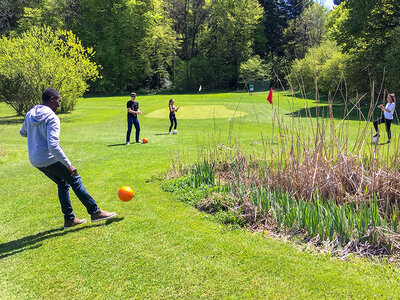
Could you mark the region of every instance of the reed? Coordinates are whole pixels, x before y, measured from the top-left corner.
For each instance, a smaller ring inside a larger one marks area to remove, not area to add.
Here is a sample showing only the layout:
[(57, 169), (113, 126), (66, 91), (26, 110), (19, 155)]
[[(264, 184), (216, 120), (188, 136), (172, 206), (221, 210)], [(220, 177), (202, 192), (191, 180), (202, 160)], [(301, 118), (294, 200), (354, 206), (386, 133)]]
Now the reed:
[[(377, 104), (372, 90), (369, 112), (362, 111), (360, 103), (367, 95), (357, 96), (349, 102), (345, 99), (344, 116), (340, 121), (335, 120), (333, 113), (333, 100), (329, 99), (326, 106), (317, 106), (314, 110), (307, 106), (305, 110), (305, 117), (293, 112), (288, 122), (275, 109), (272, 127), (277, 129), (279, 135), (271, 137), (277, 144), (276, 148), (269, 147), (264, 141), (265, 134), (260, 134), (263, 140), (264, 153), (246, 153), (239, 143), (200, 150), (198, 162), (189, 167), (181, 168), (181, 174), (188, 174), (188, 184), (194, 188), (202, 186), (216, 187), (215, 192), (228, 193), (236, 200), (231, 208), (250, 215), (245, 217), (251, 227), (263, 215), (264, 225), (272, 226), (277, 233), (289, 234), (295, 232), (300, 232), (310, 239), (315, 239), (320, 243), (326, 241), (334, 241), (342, 247), (352, 242), (384, 245), (384, 251), (400, 250), (398, 201), (400, 193), (399, 154), (399, 144), (396, 138), (389, 149), (370, 143), (372, 111)], [(349, 116), (355, 112), (359, 119), (358, 128), (349, 125)], [(358, 132), (355, 140), (349, 141), (349, 131), (354, 129)], [(295, 94), (292, 93), (293, 109), (296, 104)]]

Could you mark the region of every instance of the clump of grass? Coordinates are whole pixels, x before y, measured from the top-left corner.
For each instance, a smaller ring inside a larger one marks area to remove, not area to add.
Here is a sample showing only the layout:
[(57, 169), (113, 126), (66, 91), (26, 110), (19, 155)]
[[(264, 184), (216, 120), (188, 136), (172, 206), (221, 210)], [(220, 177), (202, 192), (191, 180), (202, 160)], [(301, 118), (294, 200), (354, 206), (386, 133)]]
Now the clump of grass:
[[(289, 236), (302, 236), (305, 242), (311, 241), (317, 245), (328, 244), (335, 251), (342, 254), (344, 250), (354, 252), (364, 256), (385, 255), (400, 251), (400, 240), (398, 214), (398, 204), (392, 207), (392, 211), (380, 212), (377, 197), (368, 202), (356, 203), (352, 202), (339, 204), (331, 199), (324, 199), (318, 194), (310, 201), (306, 199), (296, 198), (281, 189), (273, 189), (263, 186), (242, 185), (238, 189), (236, 183), (218, 180), (211, 182), (209, 178), (216, 178), (218, 164), (206, 164), (201, 168), (198, 163), (189, 168), (186, 176), (167, 182), (164, 186), (165, 190), (179, 194), (179, 190), (185, 189), (187, 195), (200, 195), (201, 199), (197, 197), (197, 201), (186, 201), (191, 203), (201, 210), (215, 215), (217, 220), (229, 226), (245, 226), (255, 230), (266, 230)], [(207, 172), (198, 172), (203, 169), (208, 170)], [(180, 197), (184, 201), (189, 197)]]
[(368, 242), (376, 244), (378, 241), (378, 234), (376, 228), (382, 227), (390, 229), (394, 233), (398, 233), (397, 211), (394, 209), (392, 214), (380, 214), (376, 196), (371, 202), (356, 205), (352, 203), (339, 205), (331, 200), (324, 200), (317, 196), (314, 202), (307, 201), (302, 199), (295, 199), (281, 191), (272, 191), (265, 187), (261, 187), (251, 190), (251, 203), (257, 208), (259, 212), (265, 215), (269, 215), (275, 222), (277, 233), (282, 230), (286, 233), (299, 229), (303, 230), (309, 238), (318, 237), (320, 241), (332, 241), (337, 240), (340, 246), (348, 243), (352, 240), (363, 242)]

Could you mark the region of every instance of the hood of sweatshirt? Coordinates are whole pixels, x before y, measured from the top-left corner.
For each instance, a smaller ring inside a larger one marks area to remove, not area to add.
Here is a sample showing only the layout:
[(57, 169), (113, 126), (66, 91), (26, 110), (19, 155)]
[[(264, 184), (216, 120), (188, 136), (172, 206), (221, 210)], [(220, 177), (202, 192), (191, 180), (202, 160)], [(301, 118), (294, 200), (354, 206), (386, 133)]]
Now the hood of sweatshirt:
[(32, 108), (29, 112), (29, 122), (34, 126), (38, 126), (43, 123), (44, 120), (50, 115), (54, 114), (53, 110), (49, 107), (44, 105), (36, 105), (36, 106)]

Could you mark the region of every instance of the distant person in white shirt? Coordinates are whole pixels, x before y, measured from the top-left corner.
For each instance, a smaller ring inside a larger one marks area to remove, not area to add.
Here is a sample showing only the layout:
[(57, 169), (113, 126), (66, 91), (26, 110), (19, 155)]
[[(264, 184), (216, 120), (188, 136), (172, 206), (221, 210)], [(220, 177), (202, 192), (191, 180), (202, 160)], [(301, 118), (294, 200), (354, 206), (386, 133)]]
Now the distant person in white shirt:
[(391, 128), (390, 130), (392, 119), (393, 121), (393, 114), (395, 110), (395, 94), (388, 94), (387, 98), (387, 102), (388, 102), (385, 107), (381, 104), (377, 107), (380, 108), (383, 112), (383, 116), (379, 119), (373, 122), (374, 128), (375, 126), (376, 133), (374, 137), (379, 137), (379, 130), (378, 125), (384, 123), (385, 123), (386, 131), (388, 136), (388, 140), (387, 144), (391, 142)]

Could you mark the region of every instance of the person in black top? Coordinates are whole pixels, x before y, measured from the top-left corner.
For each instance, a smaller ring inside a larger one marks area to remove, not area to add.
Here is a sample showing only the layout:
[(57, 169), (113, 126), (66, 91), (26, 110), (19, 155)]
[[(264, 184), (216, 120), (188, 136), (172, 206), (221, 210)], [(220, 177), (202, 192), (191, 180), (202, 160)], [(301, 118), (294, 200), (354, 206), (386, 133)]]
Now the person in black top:
[(131, 100), (127, 102), (127, 114), (128, 128), (126, 136), (126, 145), (130, 145), (130, 138), (132, 127), (132, 125), (134, 125), (136, 130), (136, 140), (137, 144), (142, 142), (139, 140), (140, 126), (139, 121), (137, 115), (141, 115), (142, 114), (140, 110), (139, 109), (139, 103), (135, 100), (136, 98), (136, 93), (132, 92), (131, 95)]
[(179, 107), (175, 107), (174, 104), (174, 99), (170, 99), (169, 102), (169, 110), (170, 112), (169, 117), (171, 124), (169, 128), (169, 130), (168, 134), (171, 134), (171, 130), (174, 125), (174, 133), (176, 133), (177, 123), (177, 121), (175, 113), (176, 112), (178, 111)]

